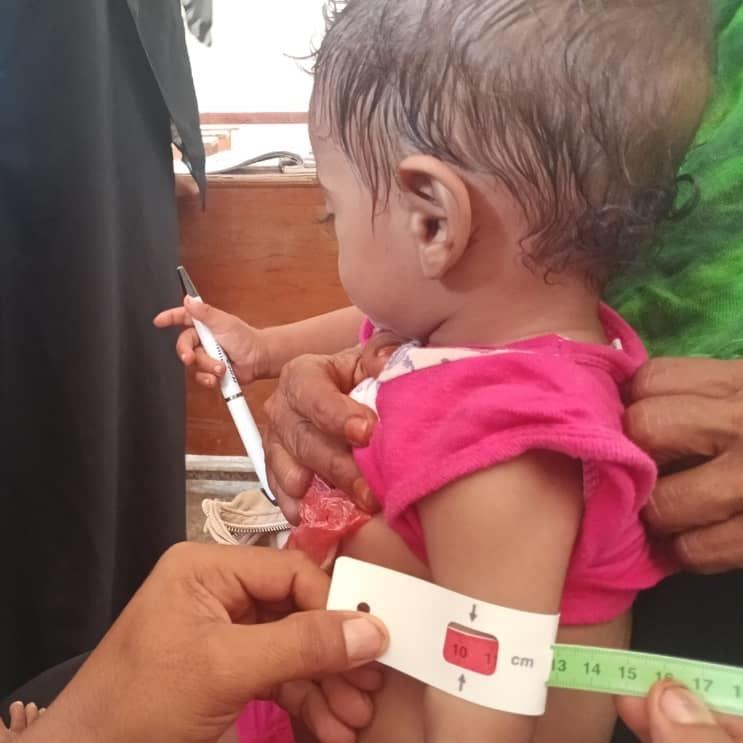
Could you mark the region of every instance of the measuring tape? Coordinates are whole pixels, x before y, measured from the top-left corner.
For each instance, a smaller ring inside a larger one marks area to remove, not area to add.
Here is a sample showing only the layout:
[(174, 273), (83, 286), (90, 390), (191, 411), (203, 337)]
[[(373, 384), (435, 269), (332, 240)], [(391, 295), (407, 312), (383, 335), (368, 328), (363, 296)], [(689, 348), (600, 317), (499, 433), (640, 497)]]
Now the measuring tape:
[(674, 679), (698, 693), (712, 709), (743, 716), (743, 669), (721, 665), (628, 651), (572, 645), (554, 644), (560, 616), (524, 612), (481, 602), (420, 579), (345, 557), (336, 560), (328, 603), (329, 610), (368, 610), (384, 622), (390, 634), (390, 646), (380, 662), (438, 689), (484, 707), (526, 715), (544, 714), (548, 687), (644, 697), (657, 680)]
[(743, 669), (725, 665), (629, 651), (571, 645), (553, 645), (552, 668), (548, 683), (550, 687), (589, 691), (619, 695), (646, 696), (653, 684), (660, 680), (672, 679), (681, 683), (697, 693), (712, 709), (729, 714), (743, 715)]

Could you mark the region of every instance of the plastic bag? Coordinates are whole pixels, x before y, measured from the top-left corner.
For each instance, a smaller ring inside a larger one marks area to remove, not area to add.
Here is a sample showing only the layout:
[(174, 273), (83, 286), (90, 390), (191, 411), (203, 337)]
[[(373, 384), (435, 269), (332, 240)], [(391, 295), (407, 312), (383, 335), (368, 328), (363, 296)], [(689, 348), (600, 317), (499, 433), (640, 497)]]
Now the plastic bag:
[(334, 559), (341, 541), (346, 537), (354, 533), (370, 520), (370, 516), (356, 506), (344, 492), (330, 488), (327, 484), (316, 478), (300, 505), (300, 524), (292, 531), (287, 545), (288, 549), (299, 549), (305, 552), (315, 563), (324, 568), (328, 567)]

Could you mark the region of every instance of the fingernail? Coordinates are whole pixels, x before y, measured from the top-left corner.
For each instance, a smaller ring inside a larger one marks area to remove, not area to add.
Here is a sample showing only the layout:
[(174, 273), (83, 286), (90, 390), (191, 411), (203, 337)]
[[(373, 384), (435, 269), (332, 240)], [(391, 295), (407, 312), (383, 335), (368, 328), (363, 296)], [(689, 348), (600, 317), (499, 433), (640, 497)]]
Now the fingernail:
[(714, 717), (699, 698), (688, 690), (682, 687), (671, 687), (664, 691), (660, 699), (660, 707), (663, 713), (672, 722), (685, 725), (698, 724), (708, 724), (716, 722)]
[(346, 649), (349, 659), (354, 663), (362, 663), (376, 659), (384, 650), (386, 639), (376, 624), (368, 619), (364, 618), (356, 618), (344, 622), (342, 627)]
[(361, 417), (353, 417), (348, 422), (346, 428), (347, 436), (355, 443), (366, 444), (368, 440), (368, 436), (372, 425), (368, 419)]
[(219, 365), (215, 365), (214, 368), (214, 373), (218, 375), (221, 375), (222, 373), (222, 367)]
[(182, 354), (180, 358), (181, 358), (182, 362), (186, 363), (188, 356), (187, 358), (187, 354), (183, 353), (185, 354)]
[(352, 488), (353, 488), (354, 499), (357, 504), (365, 510), (369, 510), (371, 506), (371, 499), (372, 501), (371, 491), (366, 481), (362, 478), (358, 478), (353, 484)]
[(398, 347), (394, 345), (388, 345), (390, 346), (385, 346), (377, 349), (375, 356), (379, 358), (389, 355), (394, 352)]

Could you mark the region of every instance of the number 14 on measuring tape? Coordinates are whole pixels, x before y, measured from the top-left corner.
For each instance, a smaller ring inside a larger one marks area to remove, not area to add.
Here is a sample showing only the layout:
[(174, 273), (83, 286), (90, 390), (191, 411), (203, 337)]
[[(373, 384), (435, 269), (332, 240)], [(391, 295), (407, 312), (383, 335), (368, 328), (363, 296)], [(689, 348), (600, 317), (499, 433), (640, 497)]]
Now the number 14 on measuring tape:
[(626, 695), (644, 696), (656, 681), (674, 679), (695, 691), (714, 709), (732, 714), (743, 715), (743, 669), (722, 665), (628, 651), (567, 645), (555, 645), (549, 686)]

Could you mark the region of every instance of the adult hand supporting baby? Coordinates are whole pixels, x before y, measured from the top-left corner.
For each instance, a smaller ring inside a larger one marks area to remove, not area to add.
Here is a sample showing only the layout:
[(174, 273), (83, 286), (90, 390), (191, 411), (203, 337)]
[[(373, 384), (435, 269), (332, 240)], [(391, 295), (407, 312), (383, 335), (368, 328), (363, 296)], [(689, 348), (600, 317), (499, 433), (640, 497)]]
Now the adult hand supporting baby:
[(646, 698), (622, 697), (617, 700), (617, 709), (626, 724), (643, 743), (743, 743), (743, 718), (722, 715), (713, 715), (696, 695), (672, 682), (663, 681), (656, 684)]
[(364, 446), (369, 442), (376, 420), (375, 414), (367, 407), (354, 402), (347, 394), (364, 378), (378, 375), (390, 354), (401, 344), (400, 339), (389, 333), (376, 333), (363, 349), (358, 347), (333, 356), (305, 355), (294, 359), (283, 368), (277, 388), (264, 407), (270, 423), (264, 437), (269, 482), (287, 518), (295, 524), (298, 520), (298, 503), (307, 491), (315, 474), (328, 483), (345, 492), (365, 511), (372, 512), (378, 508), (353, 459), (350, 446)]
[(249, 700), (271, 693), (280, 683), (347, 671), (377, 658), (387, 646), (386, 633), (380, 623), (364, 614), (324, 612), (329, 588), (329, 577), (298, 552), (181, 543), (170, 549), (70, 684), (42, 717), (19, 736), (25, 743), (86, 743), (90, 742), (122, 743), (131, 741), (201, 743), (214, 741), (229, 727)]
[(633, 403), (627, 411), (626, 428), (628, 435), (657, 460), (663, 474), (645, 511), (645, 517), (650, 527), (664, 534), (672, 535), (676, 555), (688, 569), (702, 573), (715, 573), (743, 567), (743, 361), (725, 361), (706, 359), (667, 358), (650, 361), (636, 376), (632, 391)]

